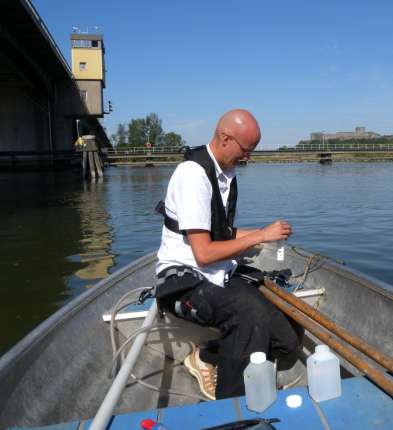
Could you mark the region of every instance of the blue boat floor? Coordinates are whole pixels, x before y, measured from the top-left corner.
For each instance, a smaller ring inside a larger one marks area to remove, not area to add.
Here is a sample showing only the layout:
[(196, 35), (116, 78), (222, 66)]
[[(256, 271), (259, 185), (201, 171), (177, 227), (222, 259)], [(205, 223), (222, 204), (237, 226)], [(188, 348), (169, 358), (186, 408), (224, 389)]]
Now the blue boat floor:
[[(364, 377), (359, 377), (342, 380), (342, 395), (338, 398), (316, 404), (312, 402), (305, 387), (294, 388), (278, 392), (277, 401), (261, 414), (252, 412), (247, 409), (244, 397), (205, 402), (197, 404), (118, 415), (113, 417), (107, 430), (136, 430), (141, 429), (141, 421), (148, 418), (156, 420), (164, 424), (169, 430), (198, 430), (230, 422), (258, 417), (269, 418), (277, 418), (281, 421), (274, 424), (277, 430), (322, 430), (326, 429), (321, 420), (321, 414), (325, 418), (331, 430), (358, 429), (367, 430), (371, 429), (388, 430), (393, 430), (393, 399), (379, 389)], [(41, 430), (75, 430), (79, 429), (88, 430), (92, 420), (40, 427)], [(286, 406), (286, 397), (291, 394), (300, 394), (304, 402), (300, 407), (292, 409)]]

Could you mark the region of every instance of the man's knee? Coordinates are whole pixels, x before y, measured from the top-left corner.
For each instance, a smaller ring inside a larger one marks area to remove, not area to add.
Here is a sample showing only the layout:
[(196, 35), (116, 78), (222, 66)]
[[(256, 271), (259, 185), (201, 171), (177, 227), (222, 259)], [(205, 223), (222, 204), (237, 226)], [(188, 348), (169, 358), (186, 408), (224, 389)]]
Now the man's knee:
[(294, 330), (291, 337), (289, 336), (286, 344), (284, 349), (280, 349), (273, 352), (273, 356), (278, 359), (278, 370), (287, 370), (293, 367), (297, 361), (302, 347), (302, 339), (298, 337)]
[(293, 332), (293, 335), (289, 337), (289, 339), (286, 346), (287, 354), (296, 353), (298, 353), (301, 347), (301, 343), (298, 337)]
[(297, 360), (302, 347), (303, 338), (304, 334), (304, 328), (293, 321), (289, 319), (289, 323), (285, 332), (280, 339), (276, 338), (272, 340), (271, 347), (271, 355), (272, 359), (278, 359), (279, 366), (279, 370), (283, 370), (291, 368)]
[(293, 320), (288, 318), (290, 324), (288, 345), (288, 349), (289, 353), (294, 352), (299, 352), (302, 346), (305, 329), (301, 325), (297, 323)]

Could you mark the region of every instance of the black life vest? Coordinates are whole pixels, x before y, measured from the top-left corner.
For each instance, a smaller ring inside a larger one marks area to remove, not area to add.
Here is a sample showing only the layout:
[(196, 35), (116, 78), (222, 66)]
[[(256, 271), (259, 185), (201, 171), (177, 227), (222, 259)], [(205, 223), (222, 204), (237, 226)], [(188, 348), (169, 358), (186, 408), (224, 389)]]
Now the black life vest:
[[(226, 213), (222, 200), (216, 175), (215, 166), (205, 146), (194, 147), (187, 149), (184, 155), (185, 160), (193, 161), (197, 163), (204, 169), (212, 187), (211, 212), (211, 229), (210, 234), (213, 241), (229, 240), (234, 238), (235, 233), (234, 228), (234, 221), (236, 209), (237, 195), (237, 182), (235, 176), (231, 182)], [(176, 233), (186, 235), (185, 231), (179, 230), (178, 223), (166, 215), (164, 205), (161, 201), (155, 210), (164, 215), (164, 223), (167, 228)]]

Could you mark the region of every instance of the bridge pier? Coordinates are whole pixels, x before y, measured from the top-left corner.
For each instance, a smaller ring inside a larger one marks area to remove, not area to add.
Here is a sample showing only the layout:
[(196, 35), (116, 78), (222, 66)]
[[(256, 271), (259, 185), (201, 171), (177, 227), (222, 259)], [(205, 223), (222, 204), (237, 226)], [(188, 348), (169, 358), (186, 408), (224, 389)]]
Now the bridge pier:
[(319, 159), (319, 163), (323, 165), (328, 164), (332, 164), (332, 153), (330, 152), (323, 152), (318, 154)]
[(99, 153), (99, 149), (96, 144), (95, 140), (95, 136), (90, 135), (81, 137), (77, 141), (77, 147), (80, 152), (82, 152), (82, 168), (83, 178), (89, 178), (94, 179), (98, 178), (103, 177), (103, 163), (100, 157)]

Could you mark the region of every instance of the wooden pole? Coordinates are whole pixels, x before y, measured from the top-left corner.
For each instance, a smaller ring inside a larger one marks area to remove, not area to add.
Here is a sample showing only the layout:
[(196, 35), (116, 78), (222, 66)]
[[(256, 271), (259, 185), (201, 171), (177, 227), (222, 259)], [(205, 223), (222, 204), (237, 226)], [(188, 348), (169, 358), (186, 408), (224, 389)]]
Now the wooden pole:
[(335, 323), (315, 309), (293, 295), (279, 288), (275, 283), (268, 279), (265, 279), (265, 287), (279, 296), (284, 300), (294, 306), (324, 327), (369, 357), (389, 371), (393, 373), (393, 359), (385, 355), (381, 352), (371, 346), (360, 338), (350, 333), (344, 328)]
[(393, 379), (387, 376), (381, 371), (370, 365), (364, 360), (354, 354), (350, 349), (334, 338), (332, 334), (325, 329), (319, 326), (316, 322), (289, 303), (284, 300), (272, 291), (267, 288), (261, 287), (261, 292), (273, 303), (286, 314), (292, 318), (315, 336), (340, 354), (344, 358), (372, 380), (392, 397), (393, 395)]
[(94, 151), (94, 158), (96, 170), (99, 177), (103, 177), (103, 174), (100, 161), (99, 155), (97, 151)]
[(82, 153), (82, 164), (83, 178), (86, 178), (87, 174), (87, 162), (88, 164), (87, 157), (87, 153), (88, 152), (84, 151)]
[(88, 158), (89, 170), (91, 178), (94, 179), (96, 178), (95, 165), (95, 163), (93, 153), (92, 151), (88, 151)]

